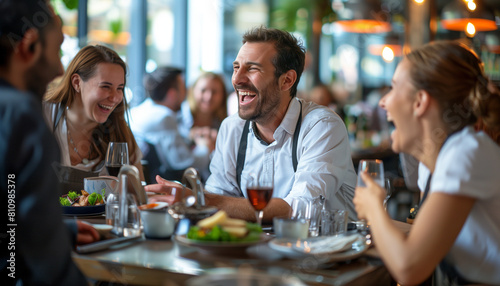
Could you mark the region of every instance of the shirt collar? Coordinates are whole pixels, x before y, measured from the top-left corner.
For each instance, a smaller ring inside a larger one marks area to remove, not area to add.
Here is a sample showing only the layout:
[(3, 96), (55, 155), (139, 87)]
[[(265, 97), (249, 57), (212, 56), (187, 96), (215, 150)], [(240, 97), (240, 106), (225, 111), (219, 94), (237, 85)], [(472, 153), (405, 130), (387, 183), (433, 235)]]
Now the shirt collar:
[(289, 104), (286, 114), (277, 130), (282, 129), (283, 129), (291, 135), (293, 135), (295, 131), (300, 111), (301, 105), (299, 102), (300, 99), (296, 98), (292, 98), (292, 99)]
[[(284, 117), (281, 123), (275, 131), (275, 138), (280, 138), (276, 136), (282, 130), (283, 130), (293, 136), (295, 131), (298, 118), (301, 106), (298, 98), (295, 97), (291, 99), (288, 107)], [(255, 122), (252, 121), (252, 124), (250, 124), (250, 130), (258, 140), (265, 145), (270, 145), (263, 141), (254, 130), (255, 126)]]

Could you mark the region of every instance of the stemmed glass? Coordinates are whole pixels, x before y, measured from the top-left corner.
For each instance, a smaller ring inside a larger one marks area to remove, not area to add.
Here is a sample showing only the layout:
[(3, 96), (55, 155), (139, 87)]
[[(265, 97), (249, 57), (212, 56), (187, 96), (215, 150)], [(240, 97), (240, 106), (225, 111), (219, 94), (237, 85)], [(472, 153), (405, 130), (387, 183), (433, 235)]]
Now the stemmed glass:
[(273, 193), (273, 180), (272, 176), (262, 174), (259, 176), (255, 174), (250, 174), (247, 179), (247, 196), (252, 206), (255, 210), (257, 222), (260, 227), (262, 224), (263, 210), (267, 205), (271, 198)]
[(109, 175), (117, 177), (119, 173), (120, 169), (123, 165), (129, 164), (129, 160), (128, 145), (126, 142), (110, 142), (107, 150), (105, 162), (105, 166), (109, 174)]
[(386, 196), (383, 202), (383, 206), (386, 211), (387, 211), (387, 205), (388, 201), (390, 198), (392, 194), (392, 184), (390, 179), (386, 177), (385, 182)]
[(361, 177), (361, 173), (366, 171), (368, 175), (372, 177), (377, 184), (382, 187), (386, 190), (386, 196), (383, 202), (383, 206), (386, 211), (388, 201), (392, 193), (392, 188), (390, 179), (384, 177), (384, 168), (382, 160), (374, 159), (376, 160), (361, 160), (359, 165), (358, 176), (358, 183), (357, 181), (358, 186), (364, 187), (367, 185), (363, 181)]

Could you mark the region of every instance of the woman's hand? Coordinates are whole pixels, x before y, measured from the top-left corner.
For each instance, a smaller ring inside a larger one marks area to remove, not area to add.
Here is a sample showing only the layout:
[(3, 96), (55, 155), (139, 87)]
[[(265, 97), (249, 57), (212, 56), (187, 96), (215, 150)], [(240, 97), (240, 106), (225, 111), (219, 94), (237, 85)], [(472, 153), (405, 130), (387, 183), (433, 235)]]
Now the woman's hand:
[(99, 240), (100, 240), (100, 236), (96, 229), (89, 224), (86, 223), (78, 220), (76, 220), (77, 230), (78, 230), (76, 244), (79, 245), (87, 244), (95, 242)]
[(386, 194), (386, 190), (375, 182), (372, 177), (365, 172), (359, 174), (367, 187), (356, 187), (355, 191), (355, 195), (353, 201), (359, 219), (365, 219), (369, 220), (370, 212), (378, 209), (379, 208), (383, 208), (383, 201)]
[(170, 205), (183, 200), (184, 197), (191, 195), (191, 190), (186, 188), (182, 185), (176, 182), (166, 180), (158, 175), (156, 176), (157, 184), (153, 184), (145, 186), (145, 191), (148, 193), (153, 193), (152, 195), (148, 195), (148, 201), (152, 203), (157, 202), (166, 202)]
[(215, 144), (217, 135), (217, 131), (218, 130), (207, 127), (193, 127), (190, 132), (190, 136), (195, 143), (195, 144), (199, 146), (202, 145), (207, 146), (211, 152), (215, 149)]

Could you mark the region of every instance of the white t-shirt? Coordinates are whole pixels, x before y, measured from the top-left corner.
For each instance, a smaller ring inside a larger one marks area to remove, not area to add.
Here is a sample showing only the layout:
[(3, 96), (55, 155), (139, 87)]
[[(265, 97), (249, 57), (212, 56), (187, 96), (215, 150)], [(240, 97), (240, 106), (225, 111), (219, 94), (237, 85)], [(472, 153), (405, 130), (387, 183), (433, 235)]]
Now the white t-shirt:
[[(445, 259), (449, 263), (454, 266), (460, 275), (470, 281), (496, 285), (500, 285), (500, 151), (500, 147), (483, 132), (476, 133), (472, 127), (467, 127), (448, 138), (438, 156), (435, 169), (430, 184), (430, 193), (438, 192), (468, 196), (477, 199), (460, 233)], [(421, 163), (419, 169), (419, 187), (424, 190), (430, 171)]]

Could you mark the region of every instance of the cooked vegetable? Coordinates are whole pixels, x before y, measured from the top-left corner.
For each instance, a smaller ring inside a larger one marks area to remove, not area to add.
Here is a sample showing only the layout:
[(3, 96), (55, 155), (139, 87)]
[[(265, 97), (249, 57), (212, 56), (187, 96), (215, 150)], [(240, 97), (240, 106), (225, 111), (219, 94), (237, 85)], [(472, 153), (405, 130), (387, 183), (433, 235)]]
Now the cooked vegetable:
[(63, 206), (71, 206), (71, 202), (69, 201), (67, 197), (60, 197), (59, 200), (60, 200), (60, 204)]
[(262, 232), (262, 228), (257, 224), (253, 223), (249, 223), (243, 220), (229, 218), (224, 211), (219, 211), (213, 215), (198, 222), (196, 226), (192, 226), (188, 231), (187, 238), (196, 240), (209, 241), (236, 241), (241, 242), (258, 241), (260, 238), (260, 233)]
[(80, 195), (73, 191), (68, 192), (68, 194), (62, 196), (59, 198), (61, 206), (76, 206), (74, 207), (83, 206), (92, 206), (97, 205), (105, 203), (103, 199), (105, 193), (105, 189), (102, 190), (102, 195), (97, 193), (93, 193), (89, 195), (89, 193), (83, 190), (81, 192), (82, 194)]
[(67, 196), (72, 200), (74, 201), (79, 195), (75, 192), (73, 191), (69, 191), (71, 192), (68, 192)]
[(98, 204), (103, 203), (103, 200), (101, 195), (96, 193), (93, 193), (88, 196), (88, 201), (89, 205), (93, 206), (94, 205)]

